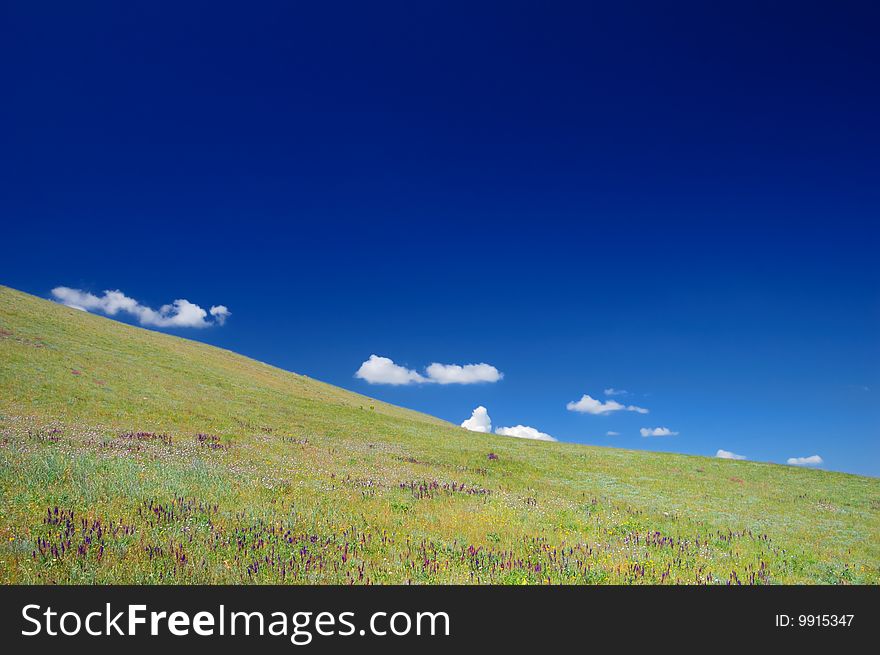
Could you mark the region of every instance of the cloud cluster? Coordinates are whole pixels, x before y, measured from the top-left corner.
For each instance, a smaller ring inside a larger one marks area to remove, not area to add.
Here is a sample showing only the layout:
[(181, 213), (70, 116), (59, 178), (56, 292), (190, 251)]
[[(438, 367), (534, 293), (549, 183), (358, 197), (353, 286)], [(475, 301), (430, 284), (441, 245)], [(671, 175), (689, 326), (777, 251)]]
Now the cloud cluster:
[(607, 396), (612, 396), (627, 395), (628, 391), (615, 388), (612, 387), (604, 389), (604, 394)]
[[(52, 296), (64, 305), (83, 311), (99, 312), (112, 316), (122, 313), (132, 315), (143, 326), (170, 328), (205, 328), (215, 325), (223, 325), (231, 313), (226, 306), (221, 305), (213, 306), (207, 311), (201, 307), (184, 299), (178, 299), (155, 310), (142, 304), (118, 290), (107, 290), (100, 296), (77, 289), (60, 286), (52, 289)], [(207, 320), (209, 313), (214, 320)]]
[(485, 433), (491, 432), (491, 418), (489, 417), (487, 409), (483, 406), (479, 406), (474, 409), (470, 418), (461, 423), (461, 427), (471, 431)]
[(433, 383), (444, 385), (451, 384), (469, 384), (498, 382), (504, 375), (493, 366), (484, 363), (463, 365), (433, 363), (426, 368), (424, 375), (415, 370), (397, 364), (389, 358), (372, 354), (368, 360), (364, 361), (356, 372), (354, 376), (371, 384), (403, 385)]
[(748, 458), (743, 455), (737, 454), (733, 452), (721, 449), (717, 450), (715, 457), (724, 459), (737, 460), (745, 460)]
[(673, 431), (668, 428), (664, 427), (657, 427), (655, 428), (641, 428), (640, 433), (642, 437), (653, 437), (674, 436), (680, 433)]
[(787, 459), (787, 464), (797, 466), (817, 466), (823, 464), (824, 462), (823, 458), (818, 455), (814, 455), (806, 457), (792, 457)]
[[(535, 440), (546, 441), (557, 441), (555, 438), (532, 427), (520, 425), (509, 427), (499, 427), (494, 432), (499, 435)], [(461, 423), (461, 427), (474, 432), (487, 433), (491, 433), (491, 418), (489, 417), (487, 409), (483, 406), (479, 406), (474, 409), (470, 418)]]
[(624, 405), (614, 400), (610, 400), (603, 402), (593, 398), (585, 393), (580, 400), (567, 403), (566, 408), (571, 411), (596, 415), (600, 415), (622, 410), (645, 414), (649, 413), (648, 409), (631, 405)]
[(532, 427), (521, 425), (517, 425), (512, 427), (501, 427), (495, 430), (496, 434), (501, 435), (533, 440), (548, 441), (557, 441), (555, 438)]
[(606, 436), (619, 436), (620, 434), (619, 432), (613, 431), (607, 431), (606, 434)]

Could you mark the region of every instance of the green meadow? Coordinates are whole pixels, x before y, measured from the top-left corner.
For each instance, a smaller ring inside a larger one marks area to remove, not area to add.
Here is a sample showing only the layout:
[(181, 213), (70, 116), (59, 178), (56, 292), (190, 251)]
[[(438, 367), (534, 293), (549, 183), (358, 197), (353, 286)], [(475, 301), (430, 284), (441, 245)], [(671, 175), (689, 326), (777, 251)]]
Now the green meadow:
[(880, 578), (880, 479), (752, 462), (533, 441), (470, 432), (430, 416), (399, 408), (204, 344), (134, 327), (0, 287), (0, 581), (9, 584), (317, 583), (656, 584), (878, 584)]

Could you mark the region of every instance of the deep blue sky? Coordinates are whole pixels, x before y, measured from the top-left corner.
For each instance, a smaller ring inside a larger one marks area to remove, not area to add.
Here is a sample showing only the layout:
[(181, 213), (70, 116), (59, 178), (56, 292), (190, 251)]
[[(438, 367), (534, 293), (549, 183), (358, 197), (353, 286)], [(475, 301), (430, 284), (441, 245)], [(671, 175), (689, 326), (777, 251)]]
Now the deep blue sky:
[[(181, 297), (205, 307), (226, 304), (233, 315), (222, 328), (169, 330), (459, 423), (479, 404), (487, 406), (495, 426), (529, 425), (566, 441), (713, 455), (720, 448), (769, 462), (819, 454), (830, 469), (880, 475), (880, 227), (880, 42), (871, 3), (593, 3), (255, 3), (5, 3), (0, 11), (2, 283), (46, 297), (57, 284), (96, 292), (116, 288), (152, 308)], [(373, 352), (420, 371), (429, 363), (490, 363), (505, 373), (502, 382), (481, 385), (372, 386), (352, 375)], [(586, 393), (603, 400), (606, 386), (633, 392), (616, 400), (647, 407), (651, 413), (576, 414), (564, 406)], [(639, 428), (662, 426), (678, 436), (642, 438)]]

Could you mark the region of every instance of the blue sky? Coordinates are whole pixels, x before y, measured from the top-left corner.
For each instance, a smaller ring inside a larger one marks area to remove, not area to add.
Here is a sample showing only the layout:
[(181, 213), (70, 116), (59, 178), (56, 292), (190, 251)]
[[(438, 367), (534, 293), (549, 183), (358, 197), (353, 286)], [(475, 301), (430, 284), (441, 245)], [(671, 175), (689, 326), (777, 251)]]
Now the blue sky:
[[(12, 2), (2, 7), (3, 156), (0, 160), (0, 208), (3, 230), (0, 282), (47, 298), (60, 285), (97, 294), (116, 289), (154, 311), (177, 299), (232, 312), (224, 324), (199, 329), (169, 326), (160, 314), (116, 314), (117, 318), (212, 343), (322, 380), (460, 423), (479, 405), (487, 407), (494, 428), (525, 425), (564, 441), (712, 455), (720, 448), (766, 462), (819, 455), (828, 469), (880, 475), (880, 238), (880, 107), (875, 10), (858, 4), (762, 3), (615, 4), (495, 3), (266, 3), (259, 7), (224, 4), (102, 3), (71, 6)], [(426, 377), (430, 363), (493, 365), (504, 377), (476, 384), (371, 384), (353, 375), (373, 353)], [(579, 413), (565, 407), (585, 396), (650, 410)], [(641, 437), (640, 430), (661, 427), (678, 435)]]

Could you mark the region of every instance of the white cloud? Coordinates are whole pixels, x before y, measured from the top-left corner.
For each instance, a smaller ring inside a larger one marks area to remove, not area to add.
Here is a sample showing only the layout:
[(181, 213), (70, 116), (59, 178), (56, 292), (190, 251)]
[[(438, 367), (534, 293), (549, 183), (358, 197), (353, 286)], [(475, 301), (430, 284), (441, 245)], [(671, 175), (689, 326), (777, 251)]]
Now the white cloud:
[(425, 369), (429, 379), (440, 384), (471, 384), (483, 382), (497, 382), (504, 376), (495, 367), (485, 363), (475, 364), (468, 364), (463, 366), (452, 364), (448, 365), (433, 363)]
[(391, 359), (373, 354), (360, 367), (355, 373), (355, 377), (362, 379), (371, 384), (403, 385), (426, 382), (428, 380), (414, 370), (395, 364)]
[(501, 427), (495, 430), (496, 434), (506, 436), (516, 437), (526, 439), (546, 441), (558, 441), (550, 435), (528, 426), (519, 425), (511, 427)]
[(606, 431), (606, 436), (619, 436), (620, 433), (615, 431), (608, 431), (607, 433)]
[[(556, 439), (550, 435), (528, 426), (521, 425), (517, 425), (512, 427), (499, 427), (494, 432), (499, 435), (535, 440), (548, 441), (556, 441)], [(461, 426), (469, 430), (483, 433), (487, 433), (491, 432), (491, 418), (489, 417), (487, 409), (483, 406), (479, 406), (473, 410), (471, 417), (463, 422)]]
[(85, 311), (94, 311), (114, 316), (121, 312), (134, 316), (141, 325), (156, 327), (178, 327), (205, 328), (214, 325), (222, 325), (231, 313), (224, 305), (211, 306), (210, 313), (214, 321), (207, 320), (208, 312), (201, 307), (184, 299), (178, 299), (155, 310), (142, 304), (118, 290), (106, 290), (101, 297), (78, 289), (60, 286), (52, 289), (52, 295), (60, 302), (70, 307)]
[(640, 433), (642, 437), (653, 437), (674, 436), (680, 434), (665, 427), (657, 427), (655, 428), (641, 428)]
[[(518, 425), (511, 427), (499, 427), (494, 432), (499, 435), (528, 439), (546, 441), (557, 441), (550, 435), (531, 427), (522, 425)], [(491, 432), (491, 418), (489, 417), (487, 409), (483, 406), (479, 406), (474, 409), (470, 418), (464, 421), (461, 425), (462, 427), (475, 432), (487, 433)]]
[(614, 400), (602, 401), (595, 399), (585, 393), (580, 400), (567, 403), (566, 408), (571, 411), (596, 415), (600, 415), (622, 410), (636, 412), (642, 414), (646, 414), (650, 411), (644, 408), (631, 405), (626, 406)]
[(227, 307), (223, 305), (218, 305), (210, 307), (209, 313), (214, 317), (218, 324), (222, 326), (226, 320), (231, 314)]
[(470, 418), (461, 423), (461, 427), (466, 428), (467, 430), (484, 433), (491, 433), (491, 419), (488, 414), (487, 409), (483, 406), (479, 406), (474, 409)]
[(718, 449), (715, 457), (724, 459), (737, 460), (744, 460), (748, 458), (746, 456), (737, 454), (723, 449)]
[(413, 369), (409, 369), (394, 363), (391, 359), (373, 354), (368, 360), (362, 363), (355, 376), (373, 384), (382, 384), (399, 385), (433, 383), (444, 385), (449, 384), (473, 384), (483, 382), (495, 382), (503, 378), (503, 374), (493, 366), (484, 363), (463, 365), (433, 363), (427, 367), (425, 376)]
[(814, 455), (806, 457), (792, 457), (787, 459), (787, 464), (797, 466), (817, 466), (823, 464), (824, 462), (823, 458), (818, 455)]
[(604, 389), (604, 393), (606, 396), (610, 396), (627, 395), (629, 391), (618, 389), (612, 387)]

